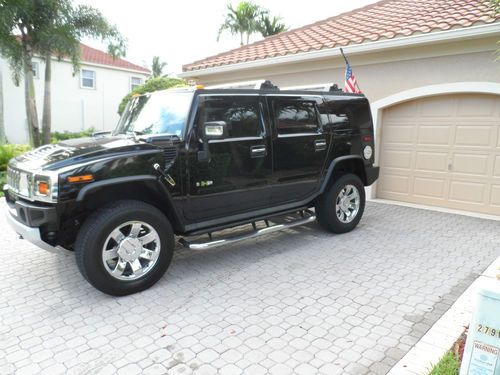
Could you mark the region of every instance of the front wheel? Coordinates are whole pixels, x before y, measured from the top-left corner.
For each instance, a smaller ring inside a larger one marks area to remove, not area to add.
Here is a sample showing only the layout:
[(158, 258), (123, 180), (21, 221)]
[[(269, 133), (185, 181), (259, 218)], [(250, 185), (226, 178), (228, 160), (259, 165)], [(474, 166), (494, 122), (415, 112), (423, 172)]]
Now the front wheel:
[(326, 229), (334, 233), (345, 233), (354, 229), (357, 225), (362, 217), (365, 205), (365, 193), (363, 184), (359, 177), (353, 174), (345, 174), (338, 178), (323, 195), (318, 198), (315, 208), (318, 222)]
[(120, 296), (134, 293), (147, 289), (159, 280), (168, 268), (172, 258), (174, 246), (174, 236), (171, 225), (165, 215), (155, 207), (139, 201), (118, 201), (98, 210), (88, 217), (78, 234), (75, 246), (75, 252), (77, 264), (82, 274), (94, 287), (107, 294)]

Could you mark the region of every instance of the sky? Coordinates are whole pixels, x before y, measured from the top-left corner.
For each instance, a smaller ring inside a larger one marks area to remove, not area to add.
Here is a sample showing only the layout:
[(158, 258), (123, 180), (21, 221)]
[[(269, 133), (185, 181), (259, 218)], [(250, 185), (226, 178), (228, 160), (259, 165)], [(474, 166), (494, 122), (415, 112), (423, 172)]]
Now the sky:
[[(226, 13), (226, 4), (231, 3), (236, 5), (240, 0), (139, 0), (77, 0), (76, 3), (90, 5), (101, 10), (111, 23), (115, 24), (128, 41), (127, 55), (125, 59), (142, 66), (150, 67), (152, 57), (157, 55), (168, 64), (163, 73), (181, 73), (182, 65), (235, 48), (239, 47), (239, 36), (225, 32), (217, 43), (217, 33)], [(304, 2), (277, 0), (254, 0), (255, 3), (269, 10), (271, 15), (282, 17), (284, 23), (292, 28), (303, 26), (374, 2), (377, 0), (308, 0)], [(106, 46), (97, 41), (85, 40), (83, 42), (93, 47), (106, 50)], [(257, 34), (250, 41), (262, 39)]]

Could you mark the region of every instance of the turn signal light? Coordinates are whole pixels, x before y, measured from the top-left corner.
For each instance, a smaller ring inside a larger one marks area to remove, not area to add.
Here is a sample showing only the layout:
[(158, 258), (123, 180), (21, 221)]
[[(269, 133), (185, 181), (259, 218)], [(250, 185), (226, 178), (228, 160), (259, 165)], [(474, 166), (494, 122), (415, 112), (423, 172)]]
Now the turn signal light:
[(67, 178), (67, 180), (70, 184), (71, 183), (88, 182), (93, 181), (94, 178), (93, 175), (89, 174), (87, 175), (71, 176)]
[(38, 193), (41, 195), (47, 196), (49, 193), (49, 185), (47, 182), (41, 181), (39, 182), (38, 183)]

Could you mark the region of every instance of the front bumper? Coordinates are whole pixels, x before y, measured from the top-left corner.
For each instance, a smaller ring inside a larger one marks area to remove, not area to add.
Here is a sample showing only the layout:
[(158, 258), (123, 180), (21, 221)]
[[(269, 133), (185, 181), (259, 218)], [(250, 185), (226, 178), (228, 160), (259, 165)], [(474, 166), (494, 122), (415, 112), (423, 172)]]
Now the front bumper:
[(14, 231), (21, 236), (21, 238), (25, 239), (44, 250), (51, 252), (59, 252), (59, 247), (55, 247), (42, 240), (39, 227), (31, 227), (21, 222), (18, 217), (18, 210), (15, 208), (10, 206), (4, 198), (2, 205), (7, 221)]

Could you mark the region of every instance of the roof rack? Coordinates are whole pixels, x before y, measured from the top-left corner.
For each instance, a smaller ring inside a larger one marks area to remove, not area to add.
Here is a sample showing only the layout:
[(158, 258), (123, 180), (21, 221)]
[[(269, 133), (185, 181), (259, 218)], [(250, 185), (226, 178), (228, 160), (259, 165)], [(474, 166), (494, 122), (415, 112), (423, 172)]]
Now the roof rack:
[(279, 87), (274, 85), (270, 80), (266, 80), (261, 84), (260, 89), (263, 90), (274, 90), (279, 91)]

